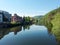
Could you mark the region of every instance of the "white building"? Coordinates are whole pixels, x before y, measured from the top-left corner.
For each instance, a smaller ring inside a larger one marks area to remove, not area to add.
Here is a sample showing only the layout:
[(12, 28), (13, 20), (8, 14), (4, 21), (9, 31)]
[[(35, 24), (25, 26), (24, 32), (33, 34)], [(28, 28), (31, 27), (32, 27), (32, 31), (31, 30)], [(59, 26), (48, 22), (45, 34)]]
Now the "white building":
[(11, 14), (7, 13), (9, 12), (3, 11), (0, 10), (0, 23), (5, 22), (10, 22), (11, 20)]

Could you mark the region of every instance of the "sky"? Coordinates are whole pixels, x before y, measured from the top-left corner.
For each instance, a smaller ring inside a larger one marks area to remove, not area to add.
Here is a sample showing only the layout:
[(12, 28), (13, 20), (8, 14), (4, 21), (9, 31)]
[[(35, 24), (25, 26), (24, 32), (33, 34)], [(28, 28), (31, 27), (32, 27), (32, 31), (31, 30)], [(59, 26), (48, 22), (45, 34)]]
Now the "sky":
[(15, 12), (16, 13), (20, 16), (33, 16), (44, 15), (50, 11), (59, 7), (60, 7), (60, 0), (0, 0), (0, 10), (6, 11), (12, 14), (12, 16)]

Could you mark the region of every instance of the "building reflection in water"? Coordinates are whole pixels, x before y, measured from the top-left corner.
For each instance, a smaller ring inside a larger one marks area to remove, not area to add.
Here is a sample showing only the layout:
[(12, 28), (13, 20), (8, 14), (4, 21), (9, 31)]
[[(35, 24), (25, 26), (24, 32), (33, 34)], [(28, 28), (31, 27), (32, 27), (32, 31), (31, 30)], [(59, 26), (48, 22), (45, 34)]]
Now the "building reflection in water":
[(18, 32), (22, 31), (22, 27), (23, 27), (23, 30), (28, 29), (29, 30), (30, 29), (30, 25), (24, 25), (24, 26), (20, 26), (9, 28), (0, 28), (0, 39), (4, 38), (3, 37), (11, 32), (15, 32), (14, 33), (16, 36)]
[(10, 28), (10, 32), (14, 32), (15, 35), (20, 31), (22, 30), (22, 26), (18, 26), (16, 27)]

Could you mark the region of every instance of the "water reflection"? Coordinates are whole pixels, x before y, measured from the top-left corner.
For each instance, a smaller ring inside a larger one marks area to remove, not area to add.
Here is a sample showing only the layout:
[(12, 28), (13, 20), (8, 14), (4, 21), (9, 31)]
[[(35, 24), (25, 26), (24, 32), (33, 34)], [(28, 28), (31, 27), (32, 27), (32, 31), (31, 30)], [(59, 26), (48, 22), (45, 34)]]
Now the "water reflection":
[(29, 30), (30, 29), (30, 25), (23, 25), (25, 26), (20, 26), (9, 28), (0, 28), (0, 39), (4, 38), (3, 37), (11, 32), (14, 32), (14, 35), (17, 35), (18, 32), (22, 31), (23, 28), (23, 30), (28, 29)]
[(51, 22), (45, 24), (35, 23), (38, 25), (42, 25), (46, 26), (48, 30), (48, 34), (50, 35), (54, 35), (57, 42), (57, 45), (60, 45), (60, 29), (54, 30), (52, 29), (54, 28)]
[(47, 24), (44, 24), (36, 23), (36, 25), (44, 26), (49, 30), (47, 30), (49, 34), (51, 34), (53, 25), (51, 23)]
[(4, 29), (0, 29), (0, 39), (1, 39), (10, 32), (10, 29), (5, 28), (7, 29), (2, 28)]
[(29, 30), (30, 29), (30, 25), (23, 25), (23, 30), (28, 29)]
[(22, 30), (22, 26), (18, 26), (16, 27), (10, 28), (10, 32), (14, 32), (15, 35)]
[[(49, 45), (50, 44), (50, 45), (56, 45), (56, 40), (55, 40), (55, 36), (51, 33), (52, 31), (51, 31), (51, 27), (49, 27), (47, 26), (44, 28), (44, 26), (41, 25), (24, 25), (24, 26), (17, 26), (17, 27), (12, 27), (12, 28), (5, 28), (5, 29), (4, 28), (2, 29), (0, 28), (0, 39), (2, 39), (2, 40), (0, 40), (0, 44), (2, 45), (3, 43), (1, 44), (1, 42), (4, 42), (4, 43), (9, 42), (8, 45), (11, 44), (12, 45), (12, 44), (15, 44), (18, 45), (19, 44), (19, 45), (23, 45), (25, 44), (28, 45), (31, 44), (31, 45), (33, 44), (33, 45), (38, 45), (38, 44), (41, 45), (41, 44), (43, 45), (46, 44), (46, 45)], [(46, 29), (45, 28), (48, 27), (48, 30)], [(56, 37), (57, 41), (59, 40)], [(13, 32), (12, 34), (11, 32)], [(51, 26), (51, 25), (50, 26)], [(13, 35), (14, 34), (14, 35)], [(7, 36), (6, 36), (7, 35)], [(4, 36), (5, 36), (5, 37)], [(2, 38), (3, 38), (3, 39)]]

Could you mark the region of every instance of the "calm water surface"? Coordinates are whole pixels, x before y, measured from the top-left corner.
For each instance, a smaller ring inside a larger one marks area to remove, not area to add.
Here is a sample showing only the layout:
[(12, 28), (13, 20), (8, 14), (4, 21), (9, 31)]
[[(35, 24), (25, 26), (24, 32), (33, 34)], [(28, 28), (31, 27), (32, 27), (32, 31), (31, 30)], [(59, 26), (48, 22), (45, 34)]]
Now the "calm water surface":
[(56, 40), (54, 35), (49, 33), (49, 32), (45, 26), (33, 25), (29, 25), (31, 26), (28, 25), (26, 26), (22, 26), (24, 27), (20, 26), (16, 27), (7, 29), (0, 29), (0, 45), (56, 45)]

